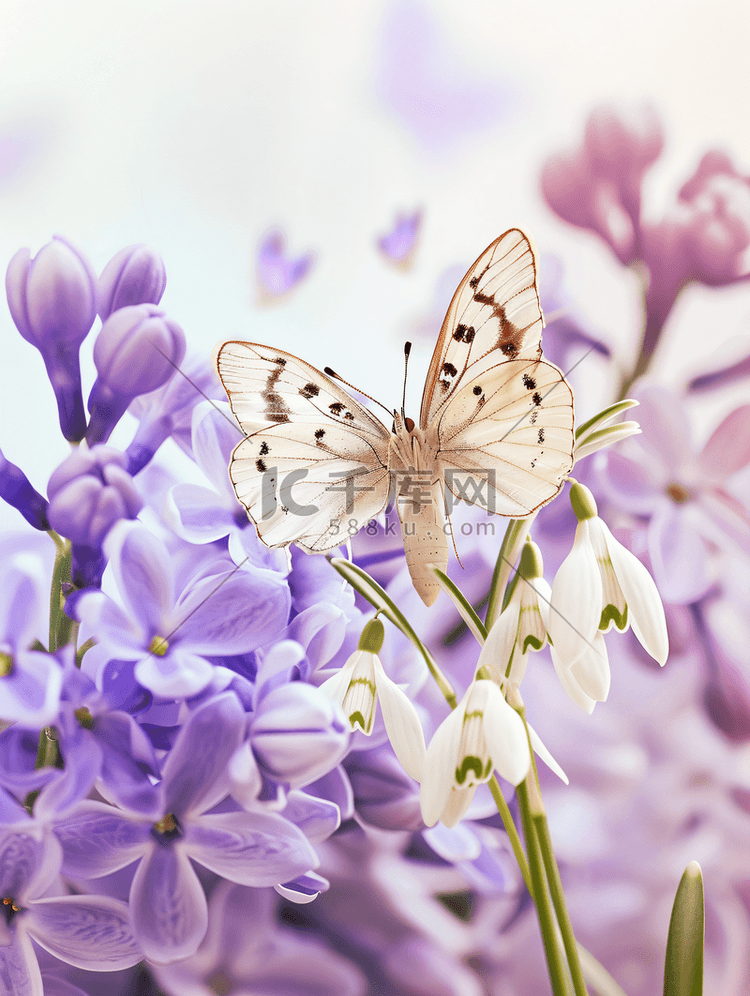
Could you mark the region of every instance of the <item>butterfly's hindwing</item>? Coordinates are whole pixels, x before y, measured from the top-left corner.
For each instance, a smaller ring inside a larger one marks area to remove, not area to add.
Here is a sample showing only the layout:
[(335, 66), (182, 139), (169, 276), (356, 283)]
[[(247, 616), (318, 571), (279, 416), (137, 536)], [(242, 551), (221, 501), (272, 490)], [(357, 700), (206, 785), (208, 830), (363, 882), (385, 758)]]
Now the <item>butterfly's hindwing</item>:
[(536, 285), (536, 265), (533, 251), (526, 236), (517, 229), (511, 229), (490, 245), (471, 267), (459, 286), (451, 302), (432, 358), (421, 406), (420, 425), (424, 429), (461, 386), (478, 374), (488, 355), (493, 353), (495, 363), (500, 359), (538, 359), (542, 353), (540, 343), (543, 321)]
[[(458, 497), (474, 494), (483, 496), (475, 501), (489, 510), (506, 516), (525, 517), (557, 495), (573, 463), (573, 426), (574, 416), (572, 391), (557, 367), (544, 361), (512, 360), (489, 366), (481, 376), (467, 382), (451, 399), (441, 414), (437, 425), (438, 457), (448, 487)], [(474, 481), (468, 493), (466, 477)]]

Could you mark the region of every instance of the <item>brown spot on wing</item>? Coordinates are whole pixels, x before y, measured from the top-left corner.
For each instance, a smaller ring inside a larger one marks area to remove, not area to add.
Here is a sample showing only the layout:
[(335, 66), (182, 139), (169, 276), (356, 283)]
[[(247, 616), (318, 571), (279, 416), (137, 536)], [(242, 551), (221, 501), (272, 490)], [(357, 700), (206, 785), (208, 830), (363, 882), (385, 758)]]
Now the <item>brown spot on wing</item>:
[(260, 394), (266, 405), (265, 416), (269, 421), (280, 423), (289, 422), (291, 411), (282, 397), (275, 390), (278, 381), (286, 364), (286, 360), (282, 357), (278, 357), (273, 361), (276, 365), (269, 373), (265, 388)]

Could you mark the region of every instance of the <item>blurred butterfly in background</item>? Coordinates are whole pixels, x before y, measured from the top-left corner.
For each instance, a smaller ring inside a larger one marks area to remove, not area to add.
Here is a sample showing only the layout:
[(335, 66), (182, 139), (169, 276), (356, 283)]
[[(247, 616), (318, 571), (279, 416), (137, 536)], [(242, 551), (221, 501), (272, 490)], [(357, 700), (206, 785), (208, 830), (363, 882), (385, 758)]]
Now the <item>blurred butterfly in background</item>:
[(430, 567), (448, 568), (447, 500), (463, 499), (500, 515), (524, 518), (556, 496), (573, 464), (574, 432), (573, 394), (560, 369), (541, 359), (541, 334), (544, 323), (537, 289), (535, 256), (527, 236), (513, 228), (494, 241), (471, 266), (452, 298), (430, 365), (422, 399), (419, 424), (395, 409), (390, 430), (336, 382), (333, 370), (324, 373), (288, 352), (255, 343), (228, 341), (217, 347), (214, 359), (233, 412), (246, 436), (233, 451), (228, 471), (236, 493), (266, 546), (279, 547), (295, 542), (308, 552), (323, 552), (338, 546), (385, 508), (393, 490), (400, 518), (407, 564), (416, 590), (427, 605), (432, 605), (441, 589)]

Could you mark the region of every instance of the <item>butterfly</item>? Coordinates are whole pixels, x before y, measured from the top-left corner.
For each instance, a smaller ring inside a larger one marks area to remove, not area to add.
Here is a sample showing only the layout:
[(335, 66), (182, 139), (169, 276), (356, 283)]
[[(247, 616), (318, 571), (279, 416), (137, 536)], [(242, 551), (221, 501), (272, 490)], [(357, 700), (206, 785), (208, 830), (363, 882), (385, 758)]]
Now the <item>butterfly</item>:
[(573, 393), (559, 368), (541, 358), (541, 334), (544, 322), (538, 295), (536, 258), (528, 237), (516, 228), (502, 234), (479, 256), (460, 283), (448, 308), (428, 371), (418, 423), (394, 409), (391, 430), (330, 376), (290, 353), (269, 346), (239, 341), (223, 342), (213, 353), (232, 411), (246, 436), (232, 452), (229, 474), (237, 496), (266, 546), (279, 547), (295, 542), (308, 552), (323, 552), (340, 545), (385, 508), (392, 494), (396, 499), (408, 568), (417, 591), (427, 606), (434, 602), (441, 589), (431, 567), (447, 570), (449, 525), (446, 499), (463, 499), (500, 515), (523, 519), (557, 496), (573, 463), (574, 431)]

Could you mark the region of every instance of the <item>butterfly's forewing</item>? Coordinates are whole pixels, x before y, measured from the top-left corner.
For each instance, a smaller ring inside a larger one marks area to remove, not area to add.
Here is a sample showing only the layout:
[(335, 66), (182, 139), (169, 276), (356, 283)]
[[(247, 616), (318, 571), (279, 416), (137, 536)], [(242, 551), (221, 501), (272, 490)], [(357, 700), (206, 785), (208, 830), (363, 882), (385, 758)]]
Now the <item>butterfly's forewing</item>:
[(468, 380), (473, 379), (503, 359), (538, 359), (541, 355), (541, 333), (544, 325), (536, 285), (536, 266), (534, 253), (526, 236), (519, 229), (511, 229), (494, 241), (474, 263), (461, 282), (451, 301), (432, 359), (422, 400), (420, 422), (422, 429), (426, 429), (440, 410)]
[(383, 424), (322, 373), (291, 354), (254, 343), (228, 342), (219, 347), (215, 362), (236, 417), (248, 435), (234, 450), (228, 470), (237, 496), (256, 525), (260, 538), (269, 546), (282, 546), (294, 541), (311, 552), (321, 552), (343, 543), (386, 505), (389, 490), (388, 453), (390, 434)]
[(486, 367), (480, 375), (469, 380), (455, 392), (440, 413), (437, 430), (439, 444), (438, 459), (448, 487), (456, 497), (463, 497), (501, 515), (520, 517), (527, 516), (556, 495), (573, 464), (574, 424), (573, 394), (560, 370), (552, 364), (538, 360), (505, 360)]

